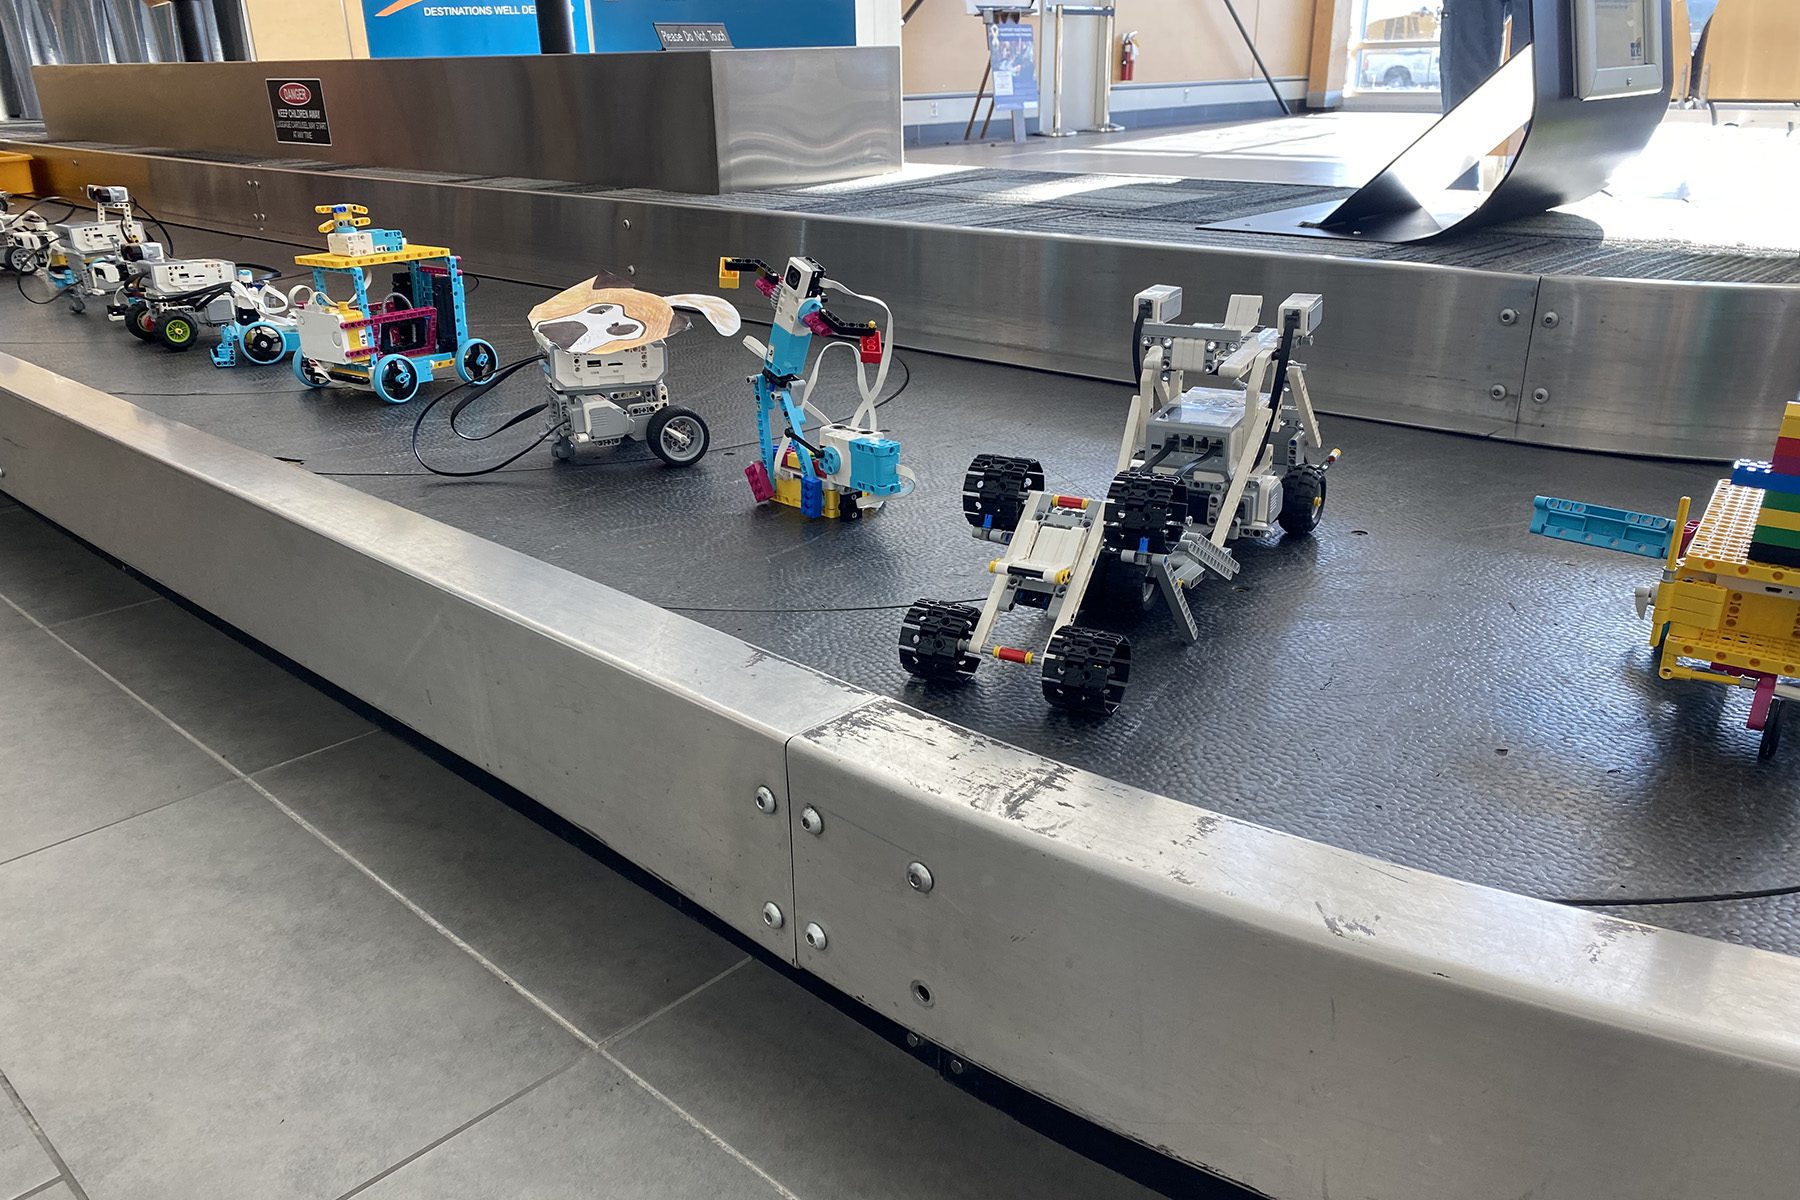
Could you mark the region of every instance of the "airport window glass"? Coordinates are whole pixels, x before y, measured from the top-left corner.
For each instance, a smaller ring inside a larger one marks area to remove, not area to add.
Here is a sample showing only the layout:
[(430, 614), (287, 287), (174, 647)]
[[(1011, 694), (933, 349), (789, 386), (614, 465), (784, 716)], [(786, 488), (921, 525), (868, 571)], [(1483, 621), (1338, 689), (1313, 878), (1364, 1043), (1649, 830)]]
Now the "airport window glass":
[(1346, 91), (1373, 96), (1389, 94), (1413, 97), (1438, 93), (1440, 86), (1440, 28), (1443, 0), (1357, 0), (1350, 41)]

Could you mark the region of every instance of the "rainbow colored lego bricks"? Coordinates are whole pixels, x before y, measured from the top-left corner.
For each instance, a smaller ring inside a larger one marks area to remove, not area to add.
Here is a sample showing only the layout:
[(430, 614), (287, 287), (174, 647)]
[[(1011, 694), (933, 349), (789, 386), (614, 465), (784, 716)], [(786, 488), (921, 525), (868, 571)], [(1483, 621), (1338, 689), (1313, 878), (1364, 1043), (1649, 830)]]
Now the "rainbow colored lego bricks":
[(1762, 497), (1748, 551), (1748, 558), (1758, 562), (1800, 568), (1800, 403), (1789, 402), (1786, 406), (1773, 458), (1767, 463), (1741, 460), (1733, 468), (1732, 482), (1738, 486), (1760, 489)]

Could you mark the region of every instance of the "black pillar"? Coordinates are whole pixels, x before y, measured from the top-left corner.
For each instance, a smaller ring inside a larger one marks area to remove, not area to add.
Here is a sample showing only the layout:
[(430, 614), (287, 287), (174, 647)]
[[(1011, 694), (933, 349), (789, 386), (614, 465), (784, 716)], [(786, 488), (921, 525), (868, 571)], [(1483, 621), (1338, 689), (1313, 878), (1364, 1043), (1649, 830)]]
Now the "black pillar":
[(545, 54), (566, 54), (574, 52), (574, 36), (572, 8), (568, 0), (536, 0), (536, 14), (541, 52)]
[(230, 61), (245, 61), (250, 58), (248, 33), (241, 0), (213, 0), (212, 9), (223, 57)]
[(206, 25), (201, 9), (202, 0), (172, 0), (180, 50), (185, 61), (207, 61), (209, 48)]

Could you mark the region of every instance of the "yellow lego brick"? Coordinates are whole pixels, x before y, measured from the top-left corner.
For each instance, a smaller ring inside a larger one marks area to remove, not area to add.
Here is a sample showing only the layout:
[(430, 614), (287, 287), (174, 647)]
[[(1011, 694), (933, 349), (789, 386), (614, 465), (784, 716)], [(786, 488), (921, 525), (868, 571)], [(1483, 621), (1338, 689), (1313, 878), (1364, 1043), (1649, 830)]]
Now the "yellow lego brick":
[(327, 252), (319, 252), (296, 256), (295, 261), (298, 266), (332, 269), (351, 269), (453, 257), (453, 252), (446, 248), (408, 244), (402, 250), (355, 256), (339, 255)]
[(719, 286), (724, 289), (737, 289), (740, 285), (740, 272), (727, 269), (726, 264), (730, 259), (721, 256), (719, 270)]
[(1657, 624), (1667, 621), (1709, 630), (1720, 628), (1725, 617), (1729, 594), (1725, 588), (1711, 583), (1687, 579), (1659, 584), (1656, 602)]
[[(778, 503), (797, 509), (801, 508), (801, 479), (794, 475), (780, 474), (774, 481), (775, 491), (774, 500)], [(822, 516), (835, 519), (839, 514), (839, 492), (828, 488), (824, 492), (822, 500)]]
[(1787, 511), (1764, 505), (1759, 512), (1756, 523), (1757, 528), (1772, 528), (1800, 533), (1800, 513)]
[(1800, 599), (1757, 592), (1734, 592), (1728, 595), (1720, 628), (1729, 632), (1738, 632), (1761, 637), (1800, 641)]
[(1800, 677), (1800, 643), (1790, 639), (1762, 637), (1738, 632), (1701, 632), (1673, 625), (1665, 652), (1665, 658), (1671, 653), (1680, 658), (1720, 664), (1751, 673), (1769, 674), (1791, 678)]
[(1800, 587), (1800, 569), (1750, 562), (1748, 552), (1763, 505), (1764, 492), (1760, 489), (1740, 487), (1721, 479), (1699, 521), (1695, 535), (1681, 561), (1681, 570), (1688, 575), (1703, 571), (1714, 576), (1713, 582), (1752, 581)]

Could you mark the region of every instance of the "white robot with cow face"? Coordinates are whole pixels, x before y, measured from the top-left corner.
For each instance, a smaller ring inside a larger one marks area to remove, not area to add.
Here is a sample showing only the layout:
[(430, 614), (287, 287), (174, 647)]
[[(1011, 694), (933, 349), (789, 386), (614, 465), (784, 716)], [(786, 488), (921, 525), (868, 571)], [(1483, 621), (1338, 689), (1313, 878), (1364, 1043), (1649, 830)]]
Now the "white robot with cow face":
[(720, 335), (731, 336), (741, 328), (740, 314), (730, 303), (712, 296), (685, 294), (662, 297), (641, 290), (620, 278), (602, 272), (535, 307), (527, 315), (542, 356), (551, 394), (550, 420), (557, 433), (551, 447), (557, 459), (570, 459), (613, 448), (630, 439), (644, 441), (659, 459), (671, 466), (692, 466), (706, 454), (710, 435), (705, 421), (691, 410), (670, 405), (667, 385), (668, 339), (690, 327), (689, 313), (699, 313)]

